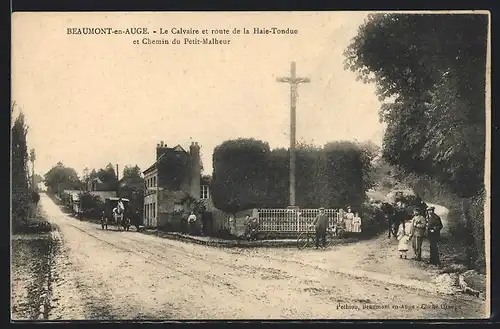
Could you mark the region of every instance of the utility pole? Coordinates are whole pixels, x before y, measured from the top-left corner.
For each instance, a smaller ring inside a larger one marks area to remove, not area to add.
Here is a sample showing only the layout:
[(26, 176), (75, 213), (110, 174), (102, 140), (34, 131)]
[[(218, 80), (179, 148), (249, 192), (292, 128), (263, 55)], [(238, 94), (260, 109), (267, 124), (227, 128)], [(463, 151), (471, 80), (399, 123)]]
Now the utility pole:
[(277, 82), (288, 83), (290, 84), (290, 152), (290, 206), (295, 206), (295, 197), (296, 195), (295, 190), (296, 186), (295, 179), (296, 172), (295, 164), (296, 156), (295, 152), (296, 140), (296, 112), (297, 90), (299, 83), (309, 83), (311, 79), (307, 78), (296, 77), (296, 64), (293, 60), (291, 63), (291, 70), (290, 77), (281, 77), (277, 78)]

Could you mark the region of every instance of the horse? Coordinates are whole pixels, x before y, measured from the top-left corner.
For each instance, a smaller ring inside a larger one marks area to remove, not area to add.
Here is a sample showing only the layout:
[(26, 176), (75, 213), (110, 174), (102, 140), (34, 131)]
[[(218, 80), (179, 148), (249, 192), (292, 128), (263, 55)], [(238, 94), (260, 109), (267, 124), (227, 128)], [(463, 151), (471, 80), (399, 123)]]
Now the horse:
[(380, 209), (382, 212), (384, 216), (388, 226), (388, 238), (391, 238), (391, 232), (395, 237), (397, 228), (396, 223), (399, 216), (395, 216), (397, 212), (395, 207), (389, 203), (385, 202), (384, 201), (381, 205)]

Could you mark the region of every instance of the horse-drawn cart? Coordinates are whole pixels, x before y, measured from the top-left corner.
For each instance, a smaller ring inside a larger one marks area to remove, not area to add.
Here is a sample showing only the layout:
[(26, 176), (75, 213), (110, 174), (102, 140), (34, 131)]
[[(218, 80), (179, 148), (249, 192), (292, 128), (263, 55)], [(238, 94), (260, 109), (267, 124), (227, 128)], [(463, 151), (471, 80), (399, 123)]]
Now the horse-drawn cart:
[[(127, 231), (129, 230), (131, 223), (129, 214), (128, 207), (129, 200), (125, 198), (111, 197), (105, 199), (104, 208), (101, 218), (101, 223), (102, 229), (107, 229), (109, 224), (114, 224), (119, 231), (122, 228)], [(121, 201), (125, 209), (120, 209), (119, 205), (119, 201)]]

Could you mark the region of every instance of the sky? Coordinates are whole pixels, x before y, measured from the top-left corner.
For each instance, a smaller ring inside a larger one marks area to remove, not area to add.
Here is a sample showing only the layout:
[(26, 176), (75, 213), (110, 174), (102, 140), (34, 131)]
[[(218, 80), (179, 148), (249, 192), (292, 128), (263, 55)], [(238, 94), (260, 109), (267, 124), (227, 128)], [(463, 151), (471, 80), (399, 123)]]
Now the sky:
[[(289, 147), (290, 89), (288, 84), (276, 82), (276, 78), (290, 75), (290, 61), (297, 61), (297, 76), (310, 78), (312, 83), (300, 84), (297, 106), (297, 140), (318, 145), (337, 140), (351, 140), (381, 142), (384, 128), (378, 117), (380, 104), (375, 93), (375, 86), (357, 81), (354, 73), (344, 70), (344, 51), (367, 15), (363, 12), (213, 13), (14, 13), (12, 23), (12, 99), (25, 114), (28, 126), (28, 147), (36, 150), (35, 172), (43, 174), (58, 162), (73, 168), (81, 175), (85, 167), (99, 169), (110, 163), (120, 166), (120, 175), (125, 165), (137, 165), (144, 170), (154, 162), (156, 144), (162, 141), (172, 147), (179, 144), (188, 150), (191, 141), (199, 142), (205, 174), (211, 174), (213, 149), (225, 140), (239, 138), (255, 138), (268, 142), (271, 148)], [(271, 27), (298, 29), (298, 35), (220, 35), (216, 37), (232, 40), (229, 45), (135, 45), (132, 40), (144, 38), (172, 40), (198, 36), (152, 34), (152, 30), (179, 28), (188, 29), (252, 29)], [(151, 33), (145, 36), (123, 35), (67, 35), (67, 27), (109, 27), (116, 29), (145, 26)]]

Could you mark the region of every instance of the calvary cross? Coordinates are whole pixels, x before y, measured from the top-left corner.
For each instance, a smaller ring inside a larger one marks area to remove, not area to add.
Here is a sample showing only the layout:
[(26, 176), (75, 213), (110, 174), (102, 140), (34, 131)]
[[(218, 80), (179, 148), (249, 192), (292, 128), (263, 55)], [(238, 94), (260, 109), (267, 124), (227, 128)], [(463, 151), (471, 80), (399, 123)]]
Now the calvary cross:
[(296, 157), (295, 153), (296, 139), (296, 112), (297, 90), (298, 84), (303, 83), (309, 83), (311, 79), (307, 78), (301, 78), (296, 76), (296, 64), (293, 60), (291, 63), (291, 73), (290, 77), (278, 77), (276, 82), (289, 83), (290, 85), (290, 111), (291, 115), (290, 124), (290, 206), (295, 206), (295, 169), (295, 161)]

